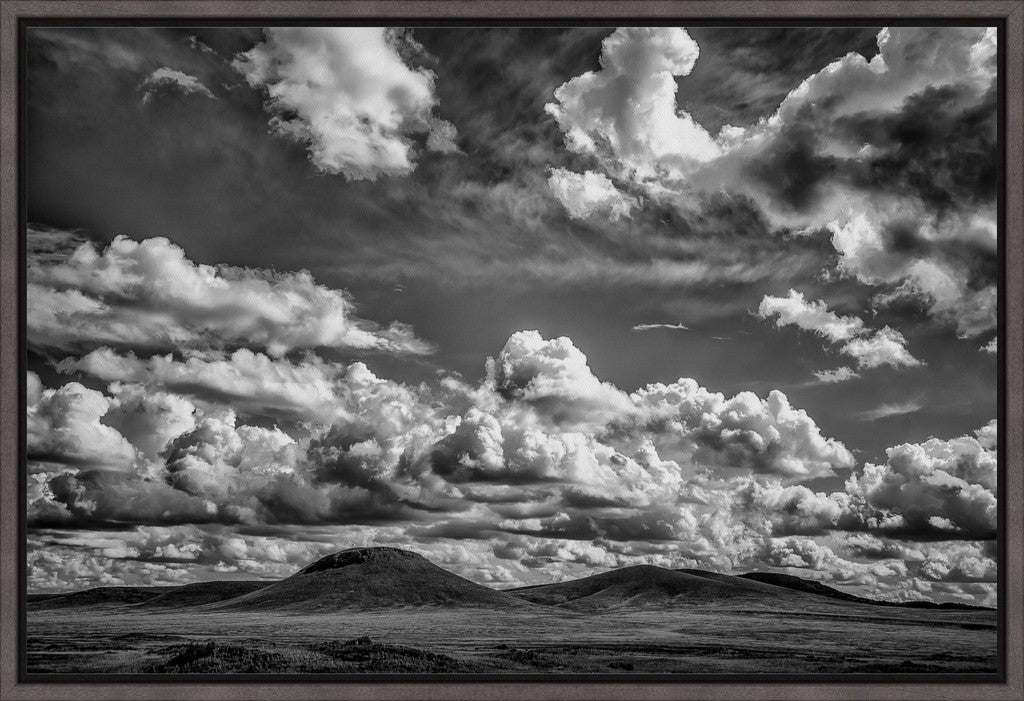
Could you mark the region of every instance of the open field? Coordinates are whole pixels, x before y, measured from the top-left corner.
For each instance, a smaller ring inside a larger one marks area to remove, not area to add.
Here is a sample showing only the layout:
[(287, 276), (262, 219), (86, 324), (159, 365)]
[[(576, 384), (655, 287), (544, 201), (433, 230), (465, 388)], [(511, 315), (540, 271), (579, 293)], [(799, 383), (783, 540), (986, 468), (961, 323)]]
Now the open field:
[[(784, 672), (994, 672), (997, 633), (995, 611), (924, 611), (861, 606), (812, 610), (705, 607), (659, 611), (652, 609), (580, 613), (552, 607), (509, 611), (466, 609), (412, 609), (387, 612), (355, 611), (310, 615), (275, 612), (186, 612), (162, 613), (118, 607), (76, 612), (73, 617), (61, 610), (31, 611), (28, 618), (28, 660), (30, 672), (170, 673), (205, 672), (667, 672), (689, 673)], [(366, 636), (373, 641), (349, 642)]]

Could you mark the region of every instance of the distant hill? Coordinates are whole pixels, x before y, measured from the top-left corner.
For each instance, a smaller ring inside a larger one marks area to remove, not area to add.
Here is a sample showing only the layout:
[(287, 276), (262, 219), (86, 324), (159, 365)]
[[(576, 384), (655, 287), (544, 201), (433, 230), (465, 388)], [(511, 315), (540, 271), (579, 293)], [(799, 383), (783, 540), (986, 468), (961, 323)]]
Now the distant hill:
[(165, 586), (157, 587), (103, 587), (95, 588), (53, 596), (48, 596), (28, 603), (28, 608), (34, 610), (48, 610), (72, 607), (129, 606), (141, 603), (177, 588)]
[(251, 593), (214, 605), (217, 610), (279, 610), (308, 613), (352, 609), (393, 609), (401, 607), (461, 607), (502, 609), (527, 607), (527, 603), (508, 593), (487, 588), (440, 568), (418, 554), (394, 548), (375, 547), (347, 549), (322, 558), (289, 577)]
[(389, 547), (350, 548), (322, 558), (282, 580), (270, 583), (262, 581), (211, 581), (171, 587), (103, 587), (61, 594), (28, 594), (28, 610), (56, 610), (75, 607), (116, 607), (150, 610), (203, 607), (208, 610), (276, 610), (300, 612), (326, 612), (349, 609), (369, 610), (408, 607), (461, 607), (499, 609), (522, 608), (538, 605), (561, 606), (582, 611), (624, 607), (673, 607), (742, 602), (752, 605), (811, 606), (837, 603), (927, 609), (991, 610), (984, 607), (953, 603), (879, 601), (850, 594), (821, 583), (786, 574), (754, 572), (736, 576), (693, 569), (672, 570), (648, 565), (631, 566), (563, 582), (502, 590), (491, 589), (444, 570), (416, 553)]
[(692, 570), (672, 570), (654, 566), (641, 565), (622, 568), (599, 574), (559, 583), (526, 587), (508, 590), (512, 594), (535, 603), (562, 606), (583, 610), (609, 608), (624, 606), (681, 606), (739, 599), (762, 600), (766, 597), (792, 598), (793, 592), (726, 575)]
[(220, 602), (248, 594), (268, 586), (271, 582), (263, 581), (206, 581), (175, 587), (165, 593), (145, 600), (138, 604), (138, 608), (181, 608), (199, 606)]
[(951, 602), (938, 603), (927, 601), (901, 602), (892, 602), (861, 597), (844, 592), (816, 581), (785, 574), (762, 572), (753, 572), (741, 575), (739, 577), (776, 586), (814, 594), (824, 597), (850, 602), (884, 606), (927, 609), (968, 610), (993, 610), (987, 607)]

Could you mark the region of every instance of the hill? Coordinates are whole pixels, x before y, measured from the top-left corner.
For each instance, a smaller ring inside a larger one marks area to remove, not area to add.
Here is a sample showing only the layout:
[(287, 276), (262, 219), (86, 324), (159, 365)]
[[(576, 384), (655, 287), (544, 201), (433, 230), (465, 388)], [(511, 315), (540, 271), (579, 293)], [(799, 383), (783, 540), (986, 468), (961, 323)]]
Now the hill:
[(374, 547), (347, 549), (322, 558), (289, 577), (256, 591), (212, 606), (219, 610), (280, 610), (309, 613), (351, 609), (393, 609), (403, 607), (462, 607), (499, 609), (522, 608), (530, 605), (508, 593), (487, 588), (440, 568), (418, 554), (394, 548)]
[(138, 608), (182, 608), (217, 603), (248, 594), (268, 586), (269, 582), (265, 581), (206, 581), (175, 587), (168, 591), (138, 604)]
[(28, 608), (34, 610), (48, 610), (72, 607), (93, 607), (130, 606), (141, 603), (177, 588), (165, 586), (153, 587), (102, 587), (67, 593), (35, 600), (28, 603)]
[(813, 580), (809, 580), (786, 574), (762, 572), (752, 572), (738, 576), (741, 578), (829, 598), (853, 603), (910, 608), (958, 610), (992, 610), (987, 607), (951, 602), (938, 603), (929, 601), (895, 602), (866, 598), (847, 593)]
[(743, 599), (762, 600), (766, 597), (793, 598), (798, 593), (721, 574), (692, 570), (673, 570), (647, 565), (639, 565), (615, 570), (570, 581), (508, 590), (512, 594), (535, 603), (564, 606), (579, 609), (595, 609), (625, 606), (681, 606)]

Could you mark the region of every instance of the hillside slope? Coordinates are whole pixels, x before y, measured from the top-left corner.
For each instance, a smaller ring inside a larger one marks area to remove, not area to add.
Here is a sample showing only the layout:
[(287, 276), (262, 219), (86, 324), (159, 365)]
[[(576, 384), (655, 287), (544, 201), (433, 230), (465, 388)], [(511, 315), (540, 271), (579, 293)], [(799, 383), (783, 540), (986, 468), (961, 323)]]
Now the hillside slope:
[(375, 547), (348, 549), (326, 556), (287, 578), (256, 591), (213, 606), (219, 610), (281, 610), (310, 613), (350, 609), (392, 609), (404, 607), (462, 607), (499, 609), (522, 608), (530, 604), (508, 593), (487, 588), (438, 567), (418, 554), (393, 548)]

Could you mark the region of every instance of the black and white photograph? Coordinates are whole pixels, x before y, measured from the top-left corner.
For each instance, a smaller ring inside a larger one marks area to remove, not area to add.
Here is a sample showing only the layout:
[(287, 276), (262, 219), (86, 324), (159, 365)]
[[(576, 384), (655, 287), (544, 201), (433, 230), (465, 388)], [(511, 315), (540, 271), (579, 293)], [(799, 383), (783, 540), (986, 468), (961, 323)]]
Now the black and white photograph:
[(24, 346), (24, 640), (29, 675), (556, 675), (994, 675), (999, 668), (1002, 259), (999, 49), (997, 27), (981, 23), (603, 23), (214, 23), (188, 22), (33, 25), (23, 35)]

